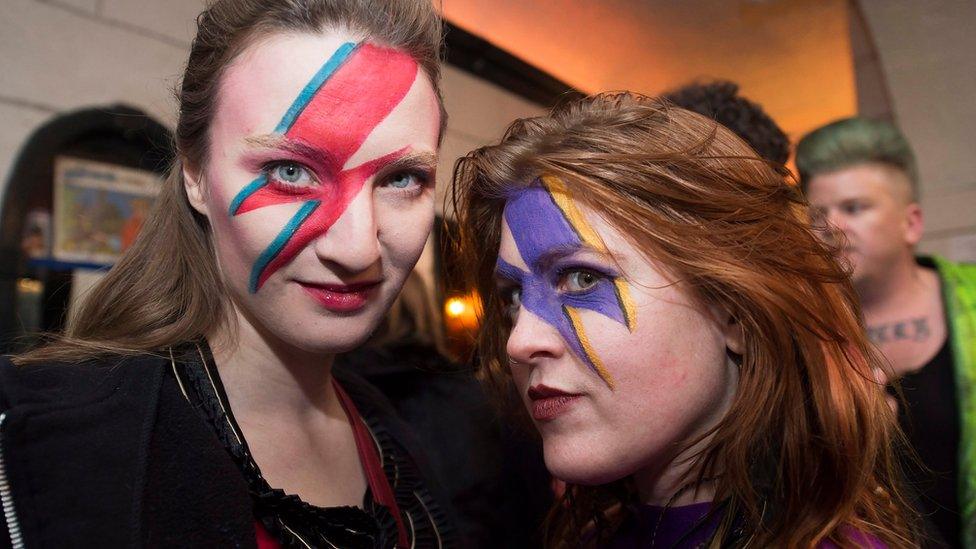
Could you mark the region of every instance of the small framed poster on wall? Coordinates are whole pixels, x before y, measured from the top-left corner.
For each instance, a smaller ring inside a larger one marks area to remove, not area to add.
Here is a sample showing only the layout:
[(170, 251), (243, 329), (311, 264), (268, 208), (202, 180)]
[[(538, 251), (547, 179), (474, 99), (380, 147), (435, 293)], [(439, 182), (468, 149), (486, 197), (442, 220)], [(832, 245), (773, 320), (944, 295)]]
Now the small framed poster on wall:
[(158, 175), (150, 172), (104, 163), (59, 156), (55, 161), (54, 188), (54, 221), (53, 258), (60, 261), (104, 265), (112, 265), (134, 241), (148, 215), (162, 182)]

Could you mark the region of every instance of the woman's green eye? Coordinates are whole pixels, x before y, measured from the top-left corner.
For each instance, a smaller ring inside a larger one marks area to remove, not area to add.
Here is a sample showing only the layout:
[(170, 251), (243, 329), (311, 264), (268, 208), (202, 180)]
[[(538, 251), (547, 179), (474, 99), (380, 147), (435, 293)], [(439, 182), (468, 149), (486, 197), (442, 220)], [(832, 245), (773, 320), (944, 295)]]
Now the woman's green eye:
[(599, 281), (601, 277), (597, 274), (587, 270), (574, 270), (566, 272), (562, 275), (560, 280), (559, 289), (568, 293), (574, 293), (586, 291), (594, 287)]

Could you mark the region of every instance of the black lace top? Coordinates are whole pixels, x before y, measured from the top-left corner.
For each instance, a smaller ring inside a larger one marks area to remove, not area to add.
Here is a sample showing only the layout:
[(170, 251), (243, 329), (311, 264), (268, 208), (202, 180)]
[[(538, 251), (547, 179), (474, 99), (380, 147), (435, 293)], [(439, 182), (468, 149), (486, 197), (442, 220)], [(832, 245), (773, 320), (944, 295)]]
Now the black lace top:
[[(396, 522), (389, 509), (375, 500), (369, 487), (364, 495), (362, 507), (318, 507), (305, 502), (298, 496), (273, 487), (264, 478), (233, 415), (208, 346), (203, 343), (173, 350), (172, 372), (183, 394), (213, 431), (239, 468), (247, 484), (253, 502), (255, 518), (283, 547), (348, 548), (392, 548), (396, 546), (398, 530)], [(454, 529), (442, 508), (435, 500), (411, 456), (385, 426), (382, 407), (377, 405), (374, 397), (383, 398), (359, 379), (336, 373), (337, 380), (354, 402), (375, 444), (383, 469), (392, 489), (412, 546), (418, 548), (455, 547)]]

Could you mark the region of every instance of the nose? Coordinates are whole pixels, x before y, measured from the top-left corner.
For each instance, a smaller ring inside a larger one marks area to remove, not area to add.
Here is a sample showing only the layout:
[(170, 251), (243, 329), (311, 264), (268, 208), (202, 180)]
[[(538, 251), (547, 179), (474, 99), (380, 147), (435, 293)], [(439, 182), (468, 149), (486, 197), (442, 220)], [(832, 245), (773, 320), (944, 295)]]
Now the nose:
[(510, 358), (515, 362), (528, 364), (537, 362), (541, 359), (551, 359), (560, 358), (566, 351), (565, 342), (555, 327), (523, 307), (519, 312), (512, 330), (507, 341), (506, 350)]
[(314, 243), (315, 253), (321, 261), (332, 264), (347, 273), (357, 273), (365, 271), (380, 261), (380, 247), (371, 186), (365, 184), (358, 194), (349, 204), (346, 209), (324, 235), (320, 236)]

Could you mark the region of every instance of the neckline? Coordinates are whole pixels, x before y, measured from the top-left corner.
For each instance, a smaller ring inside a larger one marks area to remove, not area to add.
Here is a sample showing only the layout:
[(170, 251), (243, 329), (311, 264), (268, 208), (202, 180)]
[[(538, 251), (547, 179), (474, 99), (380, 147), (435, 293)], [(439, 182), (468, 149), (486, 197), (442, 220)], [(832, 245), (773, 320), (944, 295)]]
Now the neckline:
[(680, 506), (662, 506), (650, 504), (641, 504), (640, 507), (645, 510), (653, 512), (689, 512), (702, 510), (706, 512), (711, 509), (713, 502), (709, 501), (701, 502), (692, 503)]
[(243, 433), (235, 418), (208, 344), (204, 341), (192, 343), (182, 354), (181, 371), (177, 371), (177, 360), (172, 362), (175, 376), (185, 397), (205, 416), (217, 437), (240, 470), (252, 498), (255, 516), (271, 534), (280, 539), (292, 538), (307, 546), (314, 546), (319, 539), (329, 544), (346, 539), (349, 546), (368, 546), (355, 543), (365, 537), (370, 540), (369, 546), (384, 546), (385, 532), (398, 532), (396, 521), (386, 507), (376, 501), (370, 488), (366, 488), (361, 506), (344, 506), (320, 507), (307, 502), (297, 495), (272, 486), (264, 477), (249, 448)]
[[(196, 347), (201, 360), (201, 366), (211, 384), (216, 400), (220, 407), (223, 417), (241, 450), (245, 455), (262, 481), (272, 490), (279, 490), (289, 498), (295, 498), (312, 508), (324, 510), (341, 508), (362, 509), (367, 508), (367, 502), (372, 501), (370, 488), (368, 484), (363, 496), (362, 506), (333, 506), (323, 507), (306, 502), (299, 495), (288, 492), (282, 489), (273, 488), (263, 476), (260, 469), (250, 450), (243, 432), (235, 417), (209, 345), (202, 346), (198, 343)], [(353, 421), (347, 410), (343, 408), (348, 421)], [(337, 381), (333, 379), (333, 383), (339, 385)]]
[(701, 547), (703, 542), (712, 537), (720, 520), (720, 514), (713, 513), (714, 502), (693, 503), (681, 506), (663, 506), (644, 504), (638, 506), (636, 513), (640, 525), (639, 529), (644, 531), (648, 537), (644, 540), (654, 548)]

